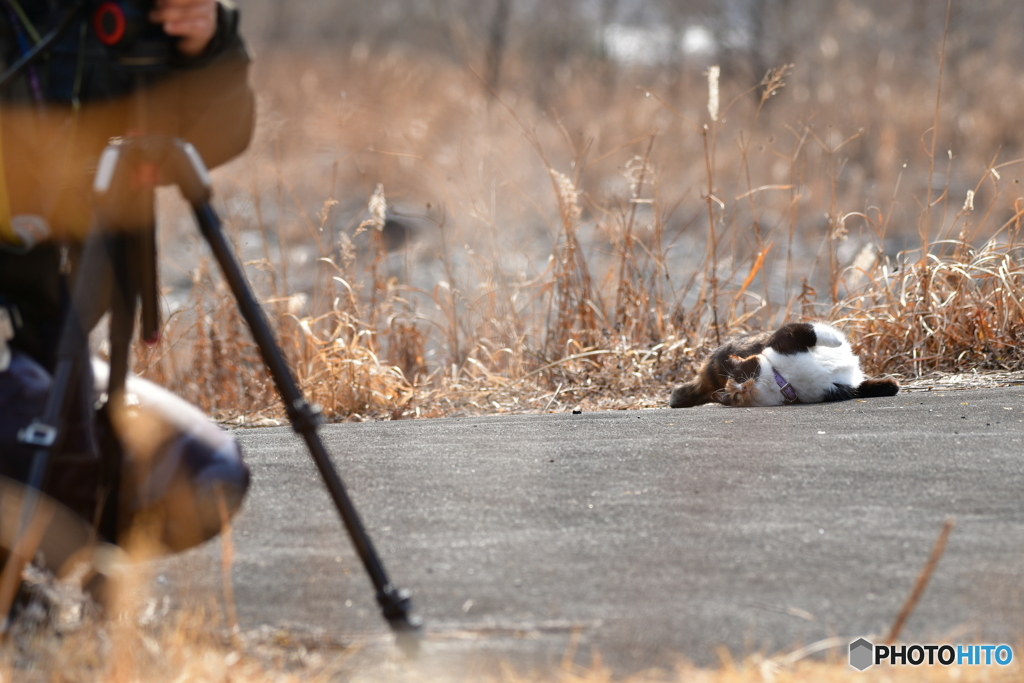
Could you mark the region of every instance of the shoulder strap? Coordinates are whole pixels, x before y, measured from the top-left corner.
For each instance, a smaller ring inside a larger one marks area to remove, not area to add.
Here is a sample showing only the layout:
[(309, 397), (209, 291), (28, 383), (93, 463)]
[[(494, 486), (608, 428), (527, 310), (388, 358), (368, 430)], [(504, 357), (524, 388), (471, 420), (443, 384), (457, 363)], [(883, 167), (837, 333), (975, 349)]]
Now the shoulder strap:
[(7, 189), (3, 160), (3, 154), (2, 137), (0, 137), (0, 243), (4, 243), (12, 245), (20, 245), (20, 240), (14, 232), (11, 224), (10, 205)]

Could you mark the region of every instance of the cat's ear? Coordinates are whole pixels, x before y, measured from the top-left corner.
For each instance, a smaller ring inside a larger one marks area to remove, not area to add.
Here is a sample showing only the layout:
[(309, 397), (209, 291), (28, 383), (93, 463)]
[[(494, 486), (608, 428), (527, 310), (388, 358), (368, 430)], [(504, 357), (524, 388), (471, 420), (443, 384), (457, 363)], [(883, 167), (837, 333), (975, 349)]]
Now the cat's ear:
[(746, 358), (741, 358), (735, 355), (730, 355), (726, 361), (730, 376), (734, 378), (740, 378), (742, 382), (757, 377), (760, 373), (760, 362), (757, 355), (753, 355)]
[(740, 369), (748, 380), (758, 377), (760, 374), (760, 361), (758, 355), (753, 355), (743, 361), (740, 367)]
[(816, 345), (834, 348), (841, 347), (844, 341), (841, 333), (831, 326), (821, 323), (813, 323), (812, 325), (816, 339)]

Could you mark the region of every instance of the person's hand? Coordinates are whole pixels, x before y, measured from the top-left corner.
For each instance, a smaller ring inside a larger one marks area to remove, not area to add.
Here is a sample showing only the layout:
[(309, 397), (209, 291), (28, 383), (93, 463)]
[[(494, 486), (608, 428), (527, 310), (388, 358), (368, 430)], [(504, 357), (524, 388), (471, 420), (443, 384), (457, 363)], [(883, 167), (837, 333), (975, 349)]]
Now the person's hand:
[(178, 50), (187, 57), (194, 57), (202, 53), (217, 31), (217, 0), (156, 0), (155, 9), (148, 15), (151, 22), (162, 24), (167, 35), (179, 37)]

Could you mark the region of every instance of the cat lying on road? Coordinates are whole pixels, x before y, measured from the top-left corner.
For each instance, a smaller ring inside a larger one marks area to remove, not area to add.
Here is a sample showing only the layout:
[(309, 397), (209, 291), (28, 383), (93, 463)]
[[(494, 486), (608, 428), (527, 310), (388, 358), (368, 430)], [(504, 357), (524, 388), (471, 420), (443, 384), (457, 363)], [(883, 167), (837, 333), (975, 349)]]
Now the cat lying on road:
[(900, 389), (897, 380), (890, 378), (868, 379), (861, 370), (859, 361), (841, 331), (824, 323), (788, 323), (773, 333), (763, 333), (729, 341), (712, 353), (702, 366), (696, 378), (677, 387), (672, 391), (670, 402), (672, 408), (690, 407), (715, 401), (728, 406), (772, 406), (795, 403), (812, 403), (896, 395)]

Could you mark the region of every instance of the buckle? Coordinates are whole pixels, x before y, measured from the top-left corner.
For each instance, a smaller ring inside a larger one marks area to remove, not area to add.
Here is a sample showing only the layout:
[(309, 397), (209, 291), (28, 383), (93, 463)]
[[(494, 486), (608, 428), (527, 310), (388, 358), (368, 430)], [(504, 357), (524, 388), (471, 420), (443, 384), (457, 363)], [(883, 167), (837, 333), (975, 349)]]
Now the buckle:
[(0, 306), (0, 372), (7, 370), (11, 363), (12, 359), (12, 352), (8, 345), (8, 341), (14, 338), (15, 326), (11, 314), (6, 307)]
[(58, 431), (55, 427), (38, 422), (34, 422), (18, 431), (18, 441), (27, 445), (46, 448), (51, 447), (56, 441)]
[(787, 380), (781, 376), (777, 369), (773, 368), (774, 379), (779, 387), (780, 391), (784, 398), (784, 402), (788, 404), (798, 402), (798, 397), (795, 391)]

